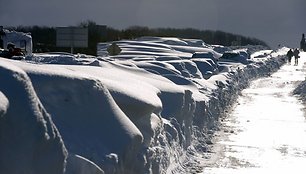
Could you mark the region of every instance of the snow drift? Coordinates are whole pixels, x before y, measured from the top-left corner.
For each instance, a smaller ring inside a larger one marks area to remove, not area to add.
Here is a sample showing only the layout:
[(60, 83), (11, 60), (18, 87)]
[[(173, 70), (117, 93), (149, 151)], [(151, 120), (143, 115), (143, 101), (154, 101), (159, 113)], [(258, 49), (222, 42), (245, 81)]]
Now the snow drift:
[[(196, 158), (197, 154), (207, 151), (210, 137), (219, 119), (237, 95), (239, 90), (246, 86), (250, 79), (263, 75), (275, 70), (284, 62), (281, 57), (286, 53), (286, 49), (271, 52), (257, 50), (255, 55), (245, 58), (252, 60), (245, 63), (238, 60), (224, 61), (220, 60), (216, 61), (214, 57), (202, 57), (192, 58), (192, 54), (196, 52), (209, 52), (209, 55), (219, 56), (223, 53), (214, 51), (215, 47), (198, 40), (171, 38), (145, 37), (130, 41), (120, 41), (116, 42), (123, 52), (116, 56), (108, 56), (106, 50), (111, 43), (98, 44), (98, 51), (100, 57), (60, 54), (36, 54), (26, 57), (25, 61), (17, 61), (0, 58), (1, 71), (10, 72), (0, 76), (0, 115), (1, 133), (0, 150), (4, 150), (0, 164), (0, 171), (14, 171), (21, 153), (12, 153), (27, 151), (19, 163), (32, 170), (30, 163), (37, 164), (39, 169), (52, 172), (46, 168), (47, 161), (40, 160), (40, 155), (32, 161), (31, 155), (35, 154), (35, 149), (42, 149), (46, 157), (55, 166), (52, 173), (87, 173), (190, 173), (189, 163), (196, 165)], [(8, 146), (5, 142), (10, 141), (20, 129), (21, 123), (27, 123), (32, 127), (37, 124), (38, 128), (28, 130), (27, 136), (21, 138), (17, 137), (14, 143), (19, 142), (14, 146)], [(28, 138), (33, 139), (32, 135), (38, 139), (32, 140), (32, 144), (46, 142), (38, 148), (34, 145), (28, 150), (18, 145)], [(47, 139), (39, 138), (36, 134), (49, 135)], [(33, 118), (41, 118), (34, 121), (19, 116)], [(11, 158), (11, 163), (5, 163), (5, 158)], [(4, 118), (13, 118), (13, 123)], [(14, 123), (14, 128), (7, 126)], [(231, 48), (218, 50), (228, 51)], [(48, 129), (43, 129), (43, 125)]]

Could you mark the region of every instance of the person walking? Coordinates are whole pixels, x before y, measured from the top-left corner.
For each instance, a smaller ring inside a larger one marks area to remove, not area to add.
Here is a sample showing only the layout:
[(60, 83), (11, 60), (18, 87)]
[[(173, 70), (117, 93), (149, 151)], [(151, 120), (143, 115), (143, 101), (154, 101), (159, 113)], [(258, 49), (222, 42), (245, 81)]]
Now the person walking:
[(299, 53), (300, 53), (298, 49), (296, 47), (294, 51), (293, 50), (293, 55), (295, 59), (295, 64), (293, 65), (297, 66), (298, 64)]
[(293, 52), (291, 48), (287, 53), (288, 63), (289, 64), (291, 64), (291, 60), (293, 56)]

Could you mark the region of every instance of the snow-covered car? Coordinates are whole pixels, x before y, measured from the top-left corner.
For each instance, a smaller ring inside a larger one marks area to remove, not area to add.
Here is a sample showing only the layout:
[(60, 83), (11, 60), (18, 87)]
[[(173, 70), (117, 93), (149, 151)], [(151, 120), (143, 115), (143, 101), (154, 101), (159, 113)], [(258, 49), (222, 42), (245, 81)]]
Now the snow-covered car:
[(222, 54), (227, 51), (231, 51), (232, 50), (228, 47), (227, 47), (220, 45), (211, 45), (214, 47), (213, 50), (221, 54)]
[(197, 78), (202, 78), (200, 70), (198, 69), (196, 63), (190, 60), (171, 60), (169, 61), (164, 61), (170, 64), (176, 68), (180, 73), (181, 71), (181, 75), (188, 78), (192, 77)]
[(7, 58), (9, 56), (8, 51), (3, 50), (5, 49), (0, 49), (0, 57)]
[(197, 58), (201, 58), (210, 59), (214, 61), (216, 64), (217, 62), (217, 61), (221, 56), (222, 55), (214, 51), (210, 52), (197, 52), (193, 53), (192, 58), (192, 59)]
[(202, 74), (203, 78), (207, 79), (211, 77), (213, 75), (217, 74), (218, 72), (218, 68), (217, 64), (213, 61), (211, 61), (213, 60), (208, 58), (204, 59), (196, 58), (195, 59), (191, 59), (195, 64), (196, 62), (197, 67), (200, 71)]
[(213, 53), (209, 52), (195, 52), (194, 54), (193, 52), (192, 58), (214, 58), (214, 57)]
[(9, 50), (0, 49), (0, 57), (7, 58), (15, 60), (21, 60), (25, 58), (23, 54), (20, 50), (21, 49), (15, 49), (19, 51), (12, 52), (14, 53), (7, 51)]
[(240, 49), (239, 54), (247, 58), (248, 59), (250, 59), (250, 54), (245, 50), (241, 50)]
[[(134, 64), (138, 67), (146, 70), (152, 73), (160, 75), (181, 75), (181, 73), (173, 67), (173, 69), (169, 69), (165, 67), (160, 65), (161, 64), (155, 64), (150, 62), (146, 62), (142, 61), (144, 62), (134, 62)], [(171, 66), (169, 63), (168, 66)]]
[(226, 62), (226, 60), (238, 62), (245, 64), (248, 64), (249, 63), (248, 58), (248, 57), (242, 54), (239, 53), (241, 52), (230, 51), (223, 53), (223, 54), (220, 58), (220, 60), (225, 60)]

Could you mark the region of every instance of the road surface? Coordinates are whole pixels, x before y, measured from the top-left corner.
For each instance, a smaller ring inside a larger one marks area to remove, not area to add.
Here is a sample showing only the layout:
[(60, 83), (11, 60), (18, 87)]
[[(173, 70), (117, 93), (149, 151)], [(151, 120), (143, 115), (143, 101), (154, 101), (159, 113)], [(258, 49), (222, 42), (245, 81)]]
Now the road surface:
[(233, 109), (230, 114), (222, 124), (223, 125), (215, 141), (212, 158), (212, 162), (205, 167), (203, 171), (204, 174), (238, 174), (243, 173), (250, 174), (267, 173), (271, 174), (292, 173), (306, 173), (306, 127), (305, 106), (297, 97), (292, 95), (292, 92), (296, 86), (297, 82), (305, 80), (305, 69), (306, 53), (301, 53), (298, 66), (293, 66), (295, 60), (292, 60), (292, 65), (285, 64), (280, 70), (268, 77), (259, 79), (252, 82), (249, 88), (242, 91), (242, 95), (239, 97), (236, 105)]

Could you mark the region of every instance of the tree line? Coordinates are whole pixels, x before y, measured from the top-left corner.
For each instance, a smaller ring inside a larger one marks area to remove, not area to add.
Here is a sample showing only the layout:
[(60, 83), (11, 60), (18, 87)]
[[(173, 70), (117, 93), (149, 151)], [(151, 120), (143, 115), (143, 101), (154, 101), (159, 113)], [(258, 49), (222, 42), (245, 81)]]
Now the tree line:
[[(79, 24), (76, 26), (83, 27), (88, 27), (88, 48), (74, 48), (75, 52), (83, 53), (85, 54), (96, 55), (97, 49), (97, 43), (102, 42), (108, 42), (120, 40), (125, 39), (129, 40), (144, 36), (171, 37), (185, 38), (192, 39), (199, 39), (203, 40), (206, 44), (218, 45), (231, 46), (260, 45), (268, 47), (268, 45), (263, 41), (255, 38), (247, 37), (240, 35), (229, 33), (221, 31), (203, 30), (194, 29), (190, 28), (183, 29), (167, 28), (158, 28), (152, 29), (148, 27), (138, 26), (133, 26), (126, 29), (120, 30), (109, 27), (104, 28), (102, 33), (98, 25), (92, 21), (87, 21)], [(10, 27), (9, 29), (28, 33), (28, 32), (32, 34), (33, 48), (34, 52), (60, 52), (58, 51), (70, 52), (70, 48), (62, 48), (56, 47), (56, 27), (36, 26), (20, 26), (16, 27)]]

